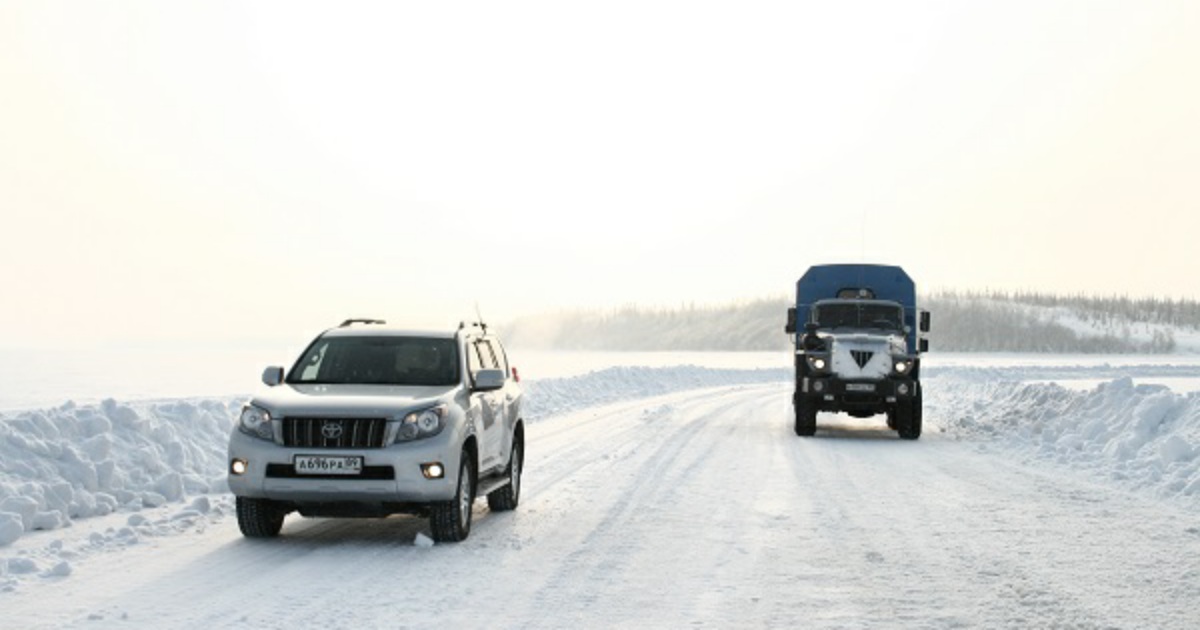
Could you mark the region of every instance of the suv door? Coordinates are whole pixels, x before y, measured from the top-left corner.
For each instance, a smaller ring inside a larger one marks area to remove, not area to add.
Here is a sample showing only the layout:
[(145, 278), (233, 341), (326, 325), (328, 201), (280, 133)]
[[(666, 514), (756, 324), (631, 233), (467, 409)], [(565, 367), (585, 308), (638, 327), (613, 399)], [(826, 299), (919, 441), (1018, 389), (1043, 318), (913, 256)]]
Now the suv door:
[(505, 373), (505, 386), (500, 390), (503, 419), (503, 433), (500, 439), (501, 461), (507, 463), (509, 459), (513, 438), (513, 432), (520, 415), (521, 389), (508, 362), (506, 351), (498, 338), (490, 338), (490, 342), (494, 351), (498, 366)]
[[(504, 415), (504, 388), (493, 391), (482, 391), (471, 393), (480, 405), (479, 445), (480, 473), (484, 474), (495, 468), (504, 466), (507, 460), (503, 458), (506, 419)], [(486, 339), (475, 338), (467, 343), (468, 359), (473, 386), (476, 372), (480, 369), (501, 369), (491, 345)]]

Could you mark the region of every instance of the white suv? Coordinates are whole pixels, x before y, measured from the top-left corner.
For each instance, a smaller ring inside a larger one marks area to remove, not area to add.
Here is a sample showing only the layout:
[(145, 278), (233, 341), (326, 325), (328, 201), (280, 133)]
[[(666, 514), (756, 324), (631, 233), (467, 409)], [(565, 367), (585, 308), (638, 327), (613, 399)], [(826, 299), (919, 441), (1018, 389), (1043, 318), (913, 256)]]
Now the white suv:
[(389, 329), (383, 321), (355, 319), (320, 334), (286, 375), (282, 367), (267, 367), (261, 380), (269, 387), (246, 404), (230, 440), (228, 483), (236, 499), (239, 528), (248, 537), (278, 536), (287, 513), (325, 517), (385, 517), (399, 512), (429, 516), (434, 541), (457, 542), (469, 536), (474, 498), (485, 493), (492, 511), (512, 510), (518, 505), (524, 450), (521, 389), (501, 343), (481, 325), (461, 325), (452, 333)]

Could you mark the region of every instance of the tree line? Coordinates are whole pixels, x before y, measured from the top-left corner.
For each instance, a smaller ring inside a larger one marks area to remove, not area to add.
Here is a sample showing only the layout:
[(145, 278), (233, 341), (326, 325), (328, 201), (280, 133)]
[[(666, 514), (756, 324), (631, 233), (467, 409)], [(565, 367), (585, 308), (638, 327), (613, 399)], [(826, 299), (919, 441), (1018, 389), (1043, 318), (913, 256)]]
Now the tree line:
[[(1034, 292), (964, 292), (944, 291), (921, 297), (921, 307), (932, 312), (934, 326), (929, 336), (934, 351), (965, 352), (1119, 353), (1169, 353), (1176, 350), (1175, 329), (1200, 330), (1200, 301), (1151, 298), (1064, 296)], [(708, 306), (684, 305), (670, 309), (628, 305), (608, 310), (570, 311), (518, 319), (502, 327), (513, 346), (570, 350), (636, 351), (782, 351), (790, 348), (790, 340), (783, 330), (790, 298), (777, 297)]]

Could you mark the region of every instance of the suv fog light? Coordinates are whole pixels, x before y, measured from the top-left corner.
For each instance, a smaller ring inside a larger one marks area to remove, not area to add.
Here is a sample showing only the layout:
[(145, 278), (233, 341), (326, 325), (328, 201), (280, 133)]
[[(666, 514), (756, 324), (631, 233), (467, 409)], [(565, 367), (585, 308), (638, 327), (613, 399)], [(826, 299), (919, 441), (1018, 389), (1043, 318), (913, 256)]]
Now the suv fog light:
[(230, 472), (235, 475), (242, 475), (246, 473), (249, 464), (244, 460), (240, 459), (232, 459), (230, 466)]
[(897, 392), (901, 395), (908, 395), (909, 391), (909, 387), (906, 383), (902, 383), (897, 386)]
[(824, 391), (825, 387), (825, 381), (817, 380), (813, 382), (813, 390), (816, 392), (820, 392)]
[(440, 463), (428, 463), (421, 465), (422, 473), (426, 479), (441, 479), (444, 475), (444, 466)]

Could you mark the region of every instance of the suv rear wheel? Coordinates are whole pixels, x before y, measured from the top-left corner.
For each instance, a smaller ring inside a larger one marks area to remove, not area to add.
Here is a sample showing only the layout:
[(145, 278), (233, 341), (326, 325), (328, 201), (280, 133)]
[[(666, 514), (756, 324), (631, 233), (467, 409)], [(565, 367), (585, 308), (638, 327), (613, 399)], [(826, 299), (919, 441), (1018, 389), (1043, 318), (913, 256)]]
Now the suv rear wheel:
[(438, 542), (459, 542), (466, 539), (470, 532), (472, 512), (476, 485), (474, 463), (470, 452), (465, 448), (461, 455), (456, 494), (452, 500), (436, 504), (433, 508), (430, 518), (432, 538)]
[(515, 509), (519, 503), (522, 466), (523, 462), (523, 445), (519, 435), (514, 436), (507, 472), (509, 484), (488, 494), (487, 499), (489, 507), (493, 511), (505, 511)]

